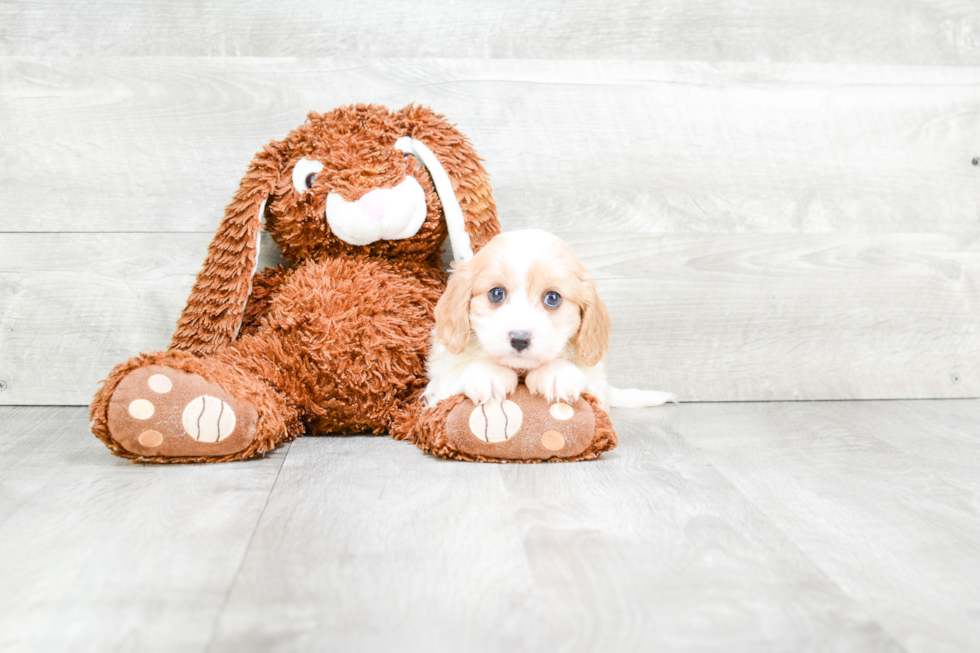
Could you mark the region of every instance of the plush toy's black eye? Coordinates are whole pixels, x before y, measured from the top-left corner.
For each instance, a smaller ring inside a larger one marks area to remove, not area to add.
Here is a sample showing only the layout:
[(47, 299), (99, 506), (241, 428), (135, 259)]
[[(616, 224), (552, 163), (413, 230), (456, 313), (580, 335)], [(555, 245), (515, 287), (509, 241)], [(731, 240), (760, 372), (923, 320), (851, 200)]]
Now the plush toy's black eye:
[(491, 302), (497, 304), (503, 302), (506, 297), (506, 292), (503, 288), (499, 287), (495, 287), (489, 291), (488, 296)]
[(559, 293), (552, 291), (548, 291), (544, 296), (543, 302), (547, 307), (552, 308), (557, 308), (561, 303), (562, 299)]
[(298, 193), (303, 194), (311, 189), (318, 173), (323, 170), (323, 164), (314, 159), (301, 158), (293, 166), (291, 177), (294, 189)]

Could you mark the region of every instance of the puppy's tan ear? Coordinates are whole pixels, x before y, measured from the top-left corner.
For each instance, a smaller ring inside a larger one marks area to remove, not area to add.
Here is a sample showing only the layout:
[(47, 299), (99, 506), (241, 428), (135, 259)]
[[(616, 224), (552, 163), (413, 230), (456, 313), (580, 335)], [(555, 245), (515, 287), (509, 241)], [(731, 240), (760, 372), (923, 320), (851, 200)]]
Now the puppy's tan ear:
[(436, 333), (436, 339), (453, 353), (458, 354), (463, 352), (470, 337), (469, 307), (472, 294), (472, 276), (469, 262), (454, 267), (445, 292), (439, 300), (435, 309)]
[(465, 229), (470, 238), (470, 246), (474, 254), (501, 231), (488, 174), (470, 141), (442, 116), (425, 107), (410, 104), (399, 112), (407, 135), (424, 143), (438, 158), (451, 180), (464, 217)]
[(277, 183), (280, 172), (280, 155), (270, 144), (252, 160), (247, 173), (230, 203), (211, 243), (202, 269), (199, 273), (187, 303), (180, 317), (169, 349), (187, 351), (200, 355), (210, 354), (234, 341), (240, 328), (246, 303), (251, 291), (251, 282), (257, 263), (262, 214), (266, 201)]
[(584, 282), (581, 323), (576, 343), (579, 357), (586, 366), (593, 366), (600, 362), (609, 348), (611, 331), (611, 320), (606, 306), (602, 300), (598, 297), (593, 280), (590, 275)]

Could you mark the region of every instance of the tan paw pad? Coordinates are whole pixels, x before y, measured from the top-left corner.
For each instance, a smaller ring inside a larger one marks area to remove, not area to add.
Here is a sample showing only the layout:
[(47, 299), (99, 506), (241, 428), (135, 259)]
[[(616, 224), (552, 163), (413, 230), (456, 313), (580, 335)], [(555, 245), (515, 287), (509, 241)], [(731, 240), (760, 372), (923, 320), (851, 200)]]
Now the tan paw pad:
[(506, 400), (502, 402), (487, 403), (476, 407), (470, 415), (469, 427), (472, 434), (484, 442), (503, 442), (513, 437), (520, 428), (523, 416), (521, 409), (512, 401)]
[(163, 436), (159, 431), (153, 430), (148, 430), (141, 433), (138, 438), (138, 442), (142, 445), (149, 448), (158, 448), (163, 441)]
[(543, 432), (541, 439), (541, 445), (546, 449), (550, 451), (558, 451), (565, 446), (565, 438), (560, 432), (552, 430)]
[(172, 388), (172, 382), (169, 377), (163, 374), (155, 374), (150, 376), (147, 383), (151, 390), (159, 394), (164, 394), (169, 392)]
[(154, 405), (149, 401), (145, 399), (136, 399), (129, 404), (128, 409), (129, 414), (134, 418), (140, 420), (146, 420), (153, 416), (155, 409)]
[(182, 425), (189, 436), (200, 442), (219, 442), (232, 434), (236, 421), (235, 413), (229, 404), (216, 397), (204, 395), (192, 400), (185, 408), (182, 415)]
[(570, 419), (574, 414), (574, 409), (566, 403), (559, 402), (550, 406), (549, 412), (553, 418), (564, 421)]

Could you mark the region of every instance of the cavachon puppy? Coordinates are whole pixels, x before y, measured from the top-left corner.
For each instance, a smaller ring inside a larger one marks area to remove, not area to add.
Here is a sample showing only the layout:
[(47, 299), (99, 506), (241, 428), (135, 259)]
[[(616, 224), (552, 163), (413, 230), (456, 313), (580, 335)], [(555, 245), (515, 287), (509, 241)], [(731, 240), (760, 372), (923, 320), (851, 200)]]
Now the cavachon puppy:
[(553, 402), (575, 403), (584, 392), (596, 397), (603, 408), (654, 406), (677, 400), (673, 393), (611, 388), (606, 379), (604, 359), (610, 343), (611, 325), (608, 310), (597, 294), (593, 278), (567, 243), (549, 232), (533, 229), (497, 234), (471, 261), (457, 265), (435, 310), (434, 340), (427, 366), (429, 382), (424, 395), (430, 406), (458, 393), (464, 395), (477, 405), (501, 401), (516, 390), (522, 373), (528, 390)]

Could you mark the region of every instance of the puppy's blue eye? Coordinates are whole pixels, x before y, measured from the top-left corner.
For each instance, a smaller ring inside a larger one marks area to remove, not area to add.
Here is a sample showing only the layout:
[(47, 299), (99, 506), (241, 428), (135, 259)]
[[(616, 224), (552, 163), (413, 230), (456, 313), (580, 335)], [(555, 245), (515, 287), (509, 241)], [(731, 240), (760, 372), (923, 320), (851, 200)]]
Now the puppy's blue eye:
[(561, 303), (562, 299), (559, 293), (552, 291), (548, 291), (544, 296), (543, 300), (545, 305), (550, 308), (557, 308)]
[(499, 287), (495, 287), (489, 291), (488, 296), (491, 302), (497, 304), (503, 302), (506, 297), (506, 292), (503, 288)]

